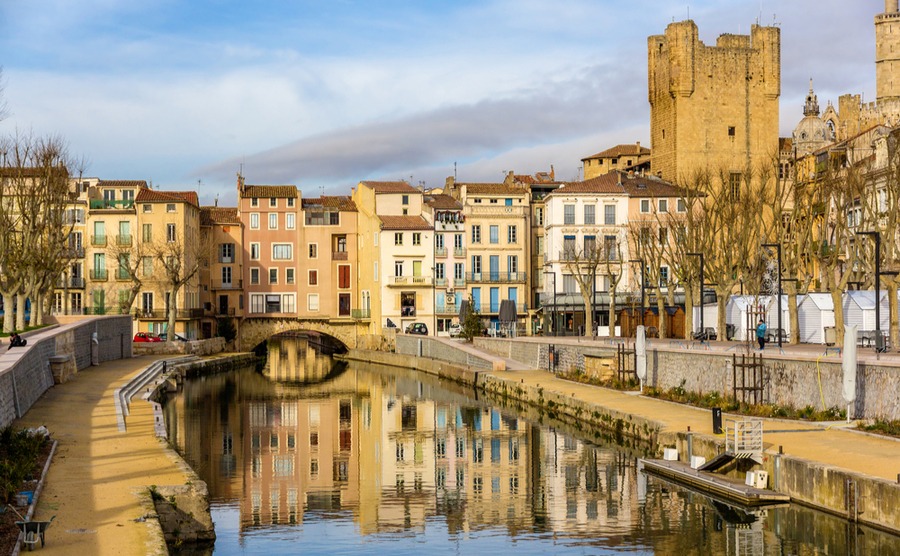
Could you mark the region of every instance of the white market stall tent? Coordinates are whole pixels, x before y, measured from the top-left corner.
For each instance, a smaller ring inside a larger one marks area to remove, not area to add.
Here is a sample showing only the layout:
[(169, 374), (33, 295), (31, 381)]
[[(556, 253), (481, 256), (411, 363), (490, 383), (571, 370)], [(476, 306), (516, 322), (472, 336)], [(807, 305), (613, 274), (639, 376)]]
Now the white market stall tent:
[(826, 343), (825, 329), (835, 327), (834, 305), (830, 293), (814, 293), (803, 295), (798, 301), (798, 325), (801, 343), (811, 343), (822, 344)]
[[(866, 290), (846, 292), (843, 299), (844, 322), (845, 326), (857, 325), (859, 331), (871, 331), (876, 329), (875, 318), (875, 292)], [(880, 328), (885, 331), (889, 329), (889, 311), (887, 295), (887, 291), (882, 291), (880, 298)]]

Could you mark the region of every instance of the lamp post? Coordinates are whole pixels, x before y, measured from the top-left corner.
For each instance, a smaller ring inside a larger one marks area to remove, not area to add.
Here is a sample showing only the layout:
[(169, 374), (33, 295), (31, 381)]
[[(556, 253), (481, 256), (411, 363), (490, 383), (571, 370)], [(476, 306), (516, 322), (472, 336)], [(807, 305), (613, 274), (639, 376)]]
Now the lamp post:
[(884, 347), (884, 339), (881, 333), (880, 322), (880, 277), (881, 273), (880, 266), (880, 260), (881, 234), (877, 231), (864, 231), (855, 233), (858, 235), (866, 235), (874, 237), (875, 245), (875, 320), (876, 332), (875, 345), (876, 353), (880, 353)]
[(644, 324), (644, 317), (645, 291), (645, 267), (643, 258), (629, 260), (629, 263), (640, 263), (641, 267), (641, 308), (640, 317), (642, 327)]
[(699, 276), (700, 282), (699, 292), (700, 300), (700, 334), (705, 335), (704, 316), (704, 254), (696, 252), (689, 252), (685, 255), (699, 257), (700, 272)]
[(778, 334), (778, 342), (779, 348), (782, 348), (782, 269), (782, 247), (780, 243), (768, 243), (761, 246), (766, 247), (775, 247), (777, 251), (778, 277), (778, 289), (777, 293), (778, 297), (778, 312), (777, 316)]
[(544, 276), (553, 276), (553, 299), (552, 322), (552, 330), (553, 336), (558, 336), (557, 329), (556, 300), (556, 286), (555, 273), (550, 271), (545, 271)]

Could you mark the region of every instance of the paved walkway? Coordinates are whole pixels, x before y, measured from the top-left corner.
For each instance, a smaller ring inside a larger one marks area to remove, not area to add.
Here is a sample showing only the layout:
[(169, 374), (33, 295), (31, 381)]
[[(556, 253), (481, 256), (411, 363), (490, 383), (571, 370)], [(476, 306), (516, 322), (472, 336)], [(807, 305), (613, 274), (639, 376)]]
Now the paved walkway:
[(151, 404), (132, 404), (126, 433), (118, 433), (113, 396), (113, 391), (157, 358), (149, 356), (104, 363), (79, 372), (73, 380), (50, 389), (15, 426), (31, 427), (45, 425), (60, 444), (36, 510), (35, 519), (46, 520), (55, 515), (56, 519), (47, 534), (47, 546), (40, 552), (50, 555), (140, 555), (157, 553), (159, 539), (153, 539), (146, 524), (136, 521), (144, 512), (135, 493), (151, 485), (183, 485), (187, 479), (164, 443), (155, 438)]
[[(830, 423), (814, 423), (777, 419), (764, 419), (764, 441), (766, 448), (775, 451), (781, 446), (786, 454), (868, 475), (896, 481), (900, 475), (900, 440), (864, 433), (853, 429), (844, 422)], [(679, 431), (692, 431), (713, 435), (711, 411), (642, 396), (635, 392), (626, 392), (578, 383), (562, 379), (545, 370), (523, 370), (524, 364), (516, 362), (506, 372), (496, 373), (500, 377), (535, 385), (609, 408), (654, 420), (662, 424), (664, 430)], [(785, 356), (803, 356), (815, 358), (824, 354), (824, 346), (785, 346)], [(900, 363), (900, 354), (880, 354), (882, 362)], [(709, 347), (714, 350), (727, 350), (735, 344), (714, 343)], [(579, 343), (577, 338), (554, 338), (555, 343)], [(778, 348), (766, 350), (766, 357), (777, 357)], [(876, 358), (871, 349), (868, 353), (862, 353), (861, 358)], [(655, 341), (668, 343), (667, 339)]]

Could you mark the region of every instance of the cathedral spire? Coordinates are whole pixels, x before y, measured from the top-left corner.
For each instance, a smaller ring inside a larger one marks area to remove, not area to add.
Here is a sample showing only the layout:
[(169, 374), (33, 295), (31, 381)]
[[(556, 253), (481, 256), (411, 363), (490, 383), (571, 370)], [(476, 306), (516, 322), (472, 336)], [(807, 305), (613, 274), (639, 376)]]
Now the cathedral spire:
[(811, 77), (810, 79), (809, 92), (807, 96), (803, 112), (804, 116), (819, 116), (820, 112), (816, 96), (813, 89), (813, 81)]

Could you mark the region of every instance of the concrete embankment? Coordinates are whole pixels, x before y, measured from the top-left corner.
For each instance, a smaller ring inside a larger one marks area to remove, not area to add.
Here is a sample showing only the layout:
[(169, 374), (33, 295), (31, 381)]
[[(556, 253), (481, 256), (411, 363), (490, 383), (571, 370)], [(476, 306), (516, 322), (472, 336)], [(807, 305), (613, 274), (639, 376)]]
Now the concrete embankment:
[[(713, 434), (710, 411), (672, 403), (624, 392), (567, 381), (547, 371), (533, 370), (486, 371), (419, 355), (416, 350), (411, 354), (351, 350), (348, 359), (414, 369), (471, 385), (492, 396), (530, 405), (583, 431), (589, 437), (601, 436), (614, 439), (624, 446), (641, 446), (648, 454), (660, 456), (665, 447), (677, 447), (682, 462), (695, 454), (711, 459), (724, 450), (724, 438)], [(766, 418), (764, 422), (765, 453), (762, 469), (769, 471), (771, 488), (788, 495), (795, 501), (877, 528), (900, 534), (900, 485), (895, 481), (900, 453), (900, 442), (832, 426)], [(431, 346), (432, 357), (445, 350), (453, 350), (452, 342), (443, 347)], [(736, 475), (746, 470), (736, 466), (732, 472)], [(466, 358), (471, 354), (472, 346), (465, 346)], [(485, 360), (491, 361), (492, 354), (484, 353)], [(740, 419), (736, 414), (725, 418)]]

